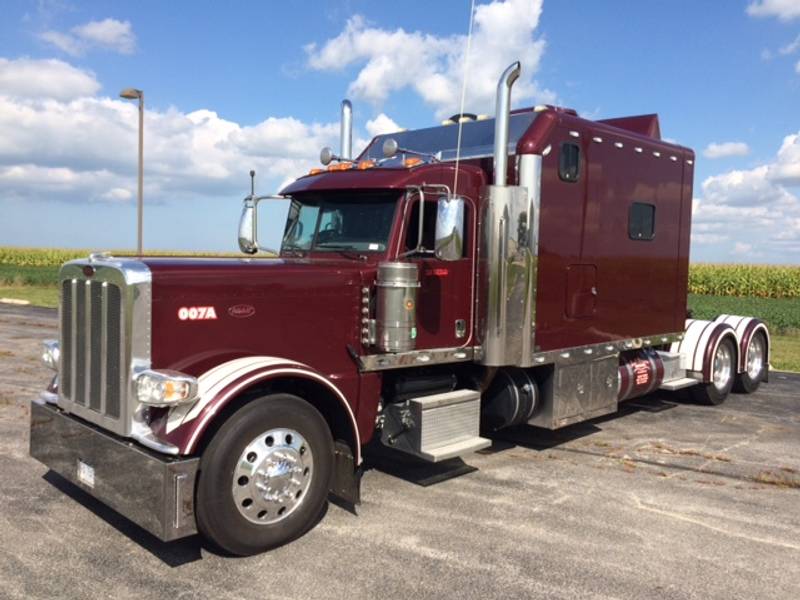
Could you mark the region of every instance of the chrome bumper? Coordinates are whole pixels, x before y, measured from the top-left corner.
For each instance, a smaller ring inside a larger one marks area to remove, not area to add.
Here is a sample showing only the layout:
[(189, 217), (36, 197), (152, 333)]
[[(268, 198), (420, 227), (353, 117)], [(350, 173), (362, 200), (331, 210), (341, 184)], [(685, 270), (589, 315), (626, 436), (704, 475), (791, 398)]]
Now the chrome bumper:
[(168, 457), (146, 449), (134, 443), (107, 433), (52, 406), (33, 402), (31, 408), (30, 455), (34, 458), (163, 541), (170, 541), (196, 533), (194, 513), (194, 485), (199, 459)]

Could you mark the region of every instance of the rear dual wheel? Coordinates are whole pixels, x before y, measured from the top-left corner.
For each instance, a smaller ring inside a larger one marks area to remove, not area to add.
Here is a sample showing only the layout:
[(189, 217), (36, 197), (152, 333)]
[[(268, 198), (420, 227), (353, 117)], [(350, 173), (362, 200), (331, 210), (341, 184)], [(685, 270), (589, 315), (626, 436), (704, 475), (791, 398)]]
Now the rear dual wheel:
[(283, 544), (302, 535), (314, 524), (322, 512), (328, 493), (333, 463), (333, 442), (327, 423), (317, 410), (299, 397), (288, 394), (274, 394), (251, 401), (232, 415), (216, 433), (202, 456), (197, 487), (196, 512), (198, 529), (204, 536), (226, 552), (237, 555), (255, 554)]
[(768, 366), (767, 344), (766, 337), (763, 331), (757, 331), (750, 339), (745, 355), (745, 367), (743, 372), (738, 375), (733, 389), (737, 392), (746, 393), (752, 393), (756, 391), (760, 384), (766, 377)]
[(710, 383), (702, 383), (689, 388), (692, 398), (699, 403), (710, 405), (718, 405), (723, 403), (733, 388), (736, 376), (736, 347), (732, 338), (726, 335), (719, 343), (712, 359), (711, 379)]

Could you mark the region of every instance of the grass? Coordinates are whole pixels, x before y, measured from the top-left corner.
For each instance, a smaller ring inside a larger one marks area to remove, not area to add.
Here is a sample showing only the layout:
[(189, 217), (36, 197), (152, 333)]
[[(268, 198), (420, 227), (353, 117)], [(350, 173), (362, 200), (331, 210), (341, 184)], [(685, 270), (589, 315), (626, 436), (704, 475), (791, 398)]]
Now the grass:
[(721, 314), (747, 315), (756, 317), (764, 321), (773, 333), (791, 332), (800, 329), (800, 298), (767, 298), (697, 295), (691, 293), (688, 297), (688, 305), (692, 312), (694, 318), (703, 319), (712, 319)]
[(771, 338), (772, 343), (771, 354), (771, 363), (776, 369), (796, 372), (800, 372), (800, 333), (792, 333), (794, 334), (772, 335)]
[(58, 308), (58, 288), (54, 286), (30, 285), (25, 286), (0, 286), (0, 298), (28, 301), (32, 305), (53, 308)]

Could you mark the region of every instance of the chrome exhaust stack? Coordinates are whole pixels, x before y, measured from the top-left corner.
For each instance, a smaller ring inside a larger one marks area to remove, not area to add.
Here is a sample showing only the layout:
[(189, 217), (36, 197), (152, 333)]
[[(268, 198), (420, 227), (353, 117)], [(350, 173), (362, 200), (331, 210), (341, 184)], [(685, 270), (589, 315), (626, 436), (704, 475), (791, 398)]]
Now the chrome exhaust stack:
[(505, 70), (498, 82), (496, 100), (495, 123), (494, 156), (494, 186), (505, 186), (507, 181), (508, 147), (511, 88), (520, 75), (521, 67), (520, 61), (516, 61)]
[(352, 160), (352, 106), (350, 100), (344, 99), (341, 104), (340, 139), (340, 154), (341, 160)]

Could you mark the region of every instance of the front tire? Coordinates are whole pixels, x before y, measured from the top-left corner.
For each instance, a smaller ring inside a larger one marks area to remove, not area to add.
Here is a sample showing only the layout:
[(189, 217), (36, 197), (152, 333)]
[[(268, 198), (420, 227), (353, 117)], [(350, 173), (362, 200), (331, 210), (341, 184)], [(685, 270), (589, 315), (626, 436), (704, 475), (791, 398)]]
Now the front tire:
[(219, 429), (207, 447), (201, 459), (197, 487), (196, 512), (198, 529), (204, 536), (226, 552), (236, 555), (251, 555), (279, 546), (300, 536), (310, 528), (322, 512), (328, 493), (333, 465), (333, 441), (327, 423), (317, 410), (299, 397), (288, 394), (272, 394), (252, 401), (235, 412)]
[(697, 402), (708, 405), (719, 405), (725, 401), (734, 385), (736, 370), (736, 347), (732, 338), (727, 336), (720, 341), (712, 360), (711, 382), (705, 384), (701, 383), (689, 389), (692, 397)]
[(767, 348), (766, 336), (763, 331), (757, 331), (751, 338), (745, 353), (745, 370), (737, 376), (734, 387), (734, 391), (741, 393), (752, 393), (756, 391), (760, 383), (766, 376), (768, 367)]

